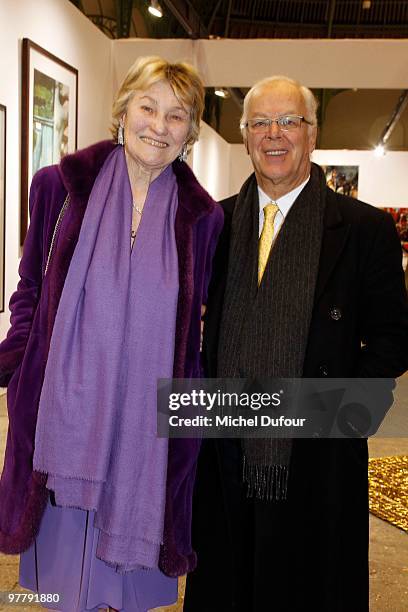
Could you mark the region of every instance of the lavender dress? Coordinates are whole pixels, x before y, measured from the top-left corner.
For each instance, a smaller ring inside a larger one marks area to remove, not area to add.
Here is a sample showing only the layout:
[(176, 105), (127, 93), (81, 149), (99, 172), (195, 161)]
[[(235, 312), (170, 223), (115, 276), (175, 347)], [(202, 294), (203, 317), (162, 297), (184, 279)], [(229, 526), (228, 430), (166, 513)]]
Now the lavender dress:
[[(57, 506), (48, 503), (37, 538), (32, 546), (20, 557), (20, 585), (38, 593), (59, 595), (59, 603), (42, 603), (43, 607), (69, 612), (97, 611), (101, 607), (111, 607), (124, 612), (145, 612), (151, 608), (174, 603), (177, 599), (178, 578), (169, 578), (158, 569), (142, 568), (120, 573), (112, 566), (96, 557), (96, 550), (104, 535), (95, 525), (96, 513), (65, 504)], [(159, 331), (149, 329), (149, 322), (156, 321), (146, 306), (146, 318), (141, 318), (142, 305), (148, 300), (148, 284), (136, 284), (137, 288), (143, 287), (143, 291), (135, 293), (139, 310), (138, 324), (146, 323), (138, 335), (139, 351), (149, 343), (144, 338), (148, 333), (151, 345), (155, 346), (155, 352), (149, 345), (149, 351), (139, 359), (132, 359), (133, 371), (125, 365), (125, 348), (120, 347), (123, 353), (120, 366), (132, 375), (126, 386), (126, 398), (131, 385), (155, 406), (155, 384), (146, 385), (155, 381), (157, 372), (172, 371), (174, 334), (178, 289), (178, 265), (174, 226), (178, 201), (176, 179), (170, 165), (149, 187), (142, 219), (132, 254), (134, 265), (144, 268), (155, 281), (161, 298), (160, 309), (165, 313), (167, 330), (174, 330), (165, 337), (166, 346), (162, 347), (163, 337), (156, 337)], [(115, 494), (107, 499), (114, 502), (113, 507), (128, 510), (128, 478), (139, 455), (129, 461), (129, 448), (134, 449), (138, 422), (132, 420), (125, 433), (133, 439), (122, 438), (116, 444), (110, 469), (119, 466), (111, 478), (122, 487), (109, 487)], [(144, 481), (155, 477), (145, 469), (144, 480), (140, 478), (133, 497), (135, 504), (146, 504), (146, 499), (138, 499), (137, 490), (142, 498), (150, 490)], [(138, 397), (136, 391), (129, 399), (130, 411), (124, 412), (125, 402), (122, 408), (121, 419), (129, 414), (133, 417), (138, 416), (134, 408)], [(141, 459), (146, 463), (147, 452), (140, 441), (139, 446)], [(160, 508), (153, 495), (151, 503), (160, 517)], [(163, 191), (170, 194), (168, 205), (163, 206)], [(167, 281), (165, 288), (158, 280), (160, 271)], [(151, 410), (151, 429), (156, 421), (155, 410)], [(130, 225), (122, 231), (130, 242)], [(122, 171), (127, 173), (123, 156)], [(95, 363), (92, 359), (84, 359), (85, 363)], [(146, 407), (148, 401), (144, 399), (140, 404)], [(145, 429), (148, 416), (144, 411)], [(56, 497), (58, 501), (57, 489), (52, 486)], [(97, 452), (103, 453), (104, 448), (98, 447)], [(131, 196), (129, 187), (129, 208), (131, 205)], [(126, 285), (124, 292), (126, 300), (128, 289)], [(130, 254), (124, 249), (124, 257)], [(47, 429), (45, 438), (51, 434)], [(94, 450), (87, 448), (91, 455)]]
[(144, 612), (155, 607), (173, 604), (177, 599), (178, 578), (169, 578), (157, 569), (142, 569), (123, 574), (118, 573), (104, 562), (97, 559), (95, 554), (98, 535), (98, 529), (93, 526), (94, 513), (77, 509), (56, 507), (48, 503), (42, 522), (39, 534), (34, 543), (20, 558), (20, 585), (38, 593), (54, 593), (59, 595), (59, 603), (41, 604), (46, 608), (68, 612), (94, 611), (109, 606), (124, 612)]

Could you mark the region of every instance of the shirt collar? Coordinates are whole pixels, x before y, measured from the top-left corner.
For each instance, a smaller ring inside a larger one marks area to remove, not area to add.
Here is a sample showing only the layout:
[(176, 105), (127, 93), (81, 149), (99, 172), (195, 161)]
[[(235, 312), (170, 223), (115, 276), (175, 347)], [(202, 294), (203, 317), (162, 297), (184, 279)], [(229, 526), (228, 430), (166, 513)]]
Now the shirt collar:
[[(294, 189), (283, 196), (279, 198), (275, 201), (278, 206), (280, 211), (284, 217), (286, 217), (291, 207), (302, 190), (310, 179), (310, 174), (306, 180)], [(259, 206), (261, 211), (267, 204), (271, 202), (271, 198), (258, 186)]]

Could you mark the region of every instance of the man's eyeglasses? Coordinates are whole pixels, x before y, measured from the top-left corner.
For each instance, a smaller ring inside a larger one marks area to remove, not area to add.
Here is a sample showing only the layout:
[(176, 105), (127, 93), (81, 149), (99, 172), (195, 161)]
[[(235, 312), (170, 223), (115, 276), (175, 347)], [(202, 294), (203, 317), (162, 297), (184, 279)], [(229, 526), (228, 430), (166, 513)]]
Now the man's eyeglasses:
[(312, 123), (307, 120), (302, 116), (294, 115), (284, 115), (275, 119), (263, 117), (250, 119), (240, 125), (241, 129), (246, 128), (252, 133), (264, 133), (268, 131), (274, 122), (283, 131), (289, 131), (297, 129), (301, 126), (302, 122), (312, 125)]

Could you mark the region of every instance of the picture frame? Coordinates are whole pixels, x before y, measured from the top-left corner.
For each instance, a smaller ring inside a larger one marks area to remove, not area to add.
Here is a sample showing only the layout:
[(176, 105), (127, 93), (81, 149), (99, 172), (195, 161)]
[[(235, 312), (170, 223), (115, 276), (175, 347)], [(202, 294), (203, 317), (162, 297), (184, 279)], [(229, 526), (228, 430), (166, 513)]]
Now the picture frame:
[(5, 308), (5, 221), (6, 199), (6, 147), (7, 125), (7, 110), (5, 106), (0, 103), (0, 312), (4, 312)]
[(322, 168), (325, 173), (327, 186), (331, 188), (335, 192), (355, 198), (358, 198), (358, 188), (359, 166), (355, 165), (328, 165), (330, 166), (323, 165)]
[(78, 70), (27, 38), (22, 40), (22, 108), (21, 151), (21, 199), (20, 222), (20, 245), (24, 242), (29, 222), (29, 190), (32, 178), (39, 169), (45, 166), (58, 163), (63, 156), (76, 150), (77, 146), (78, 86)]

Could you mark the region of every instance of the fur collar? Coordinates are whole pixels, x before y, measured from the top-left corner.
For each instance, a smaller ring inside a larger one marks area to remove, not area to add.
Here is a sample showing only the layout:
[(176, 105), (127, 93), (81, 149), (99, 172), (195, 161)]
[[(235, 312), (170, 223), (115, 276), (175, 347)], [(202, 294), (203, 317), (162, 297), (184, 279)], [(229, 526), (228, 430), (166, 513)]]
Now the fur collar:
[[(95, 181), (106, 159), (116, 145), (111, 141), (105, 140), (69, 155), (63, 158), (59, 167), (62, 180), (68, 193), (77, 197), (88, 200), (90, 194)], [(192, 224), (202, 217), (213, 212), (216, 203), (207, 192), (198, 182), (193, 173), (187, 164), (177, 160), (172, 163), (177, 180), (179, 192), (179, 204), (186, 214), (186, 221)]]

